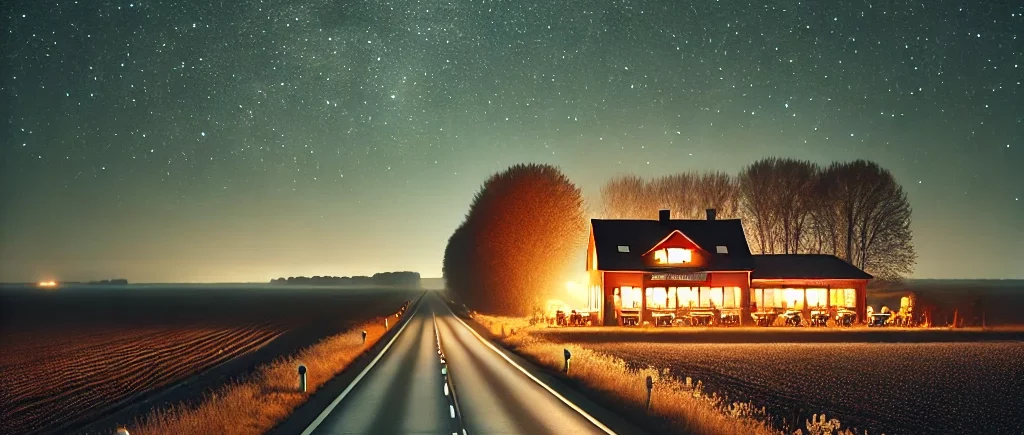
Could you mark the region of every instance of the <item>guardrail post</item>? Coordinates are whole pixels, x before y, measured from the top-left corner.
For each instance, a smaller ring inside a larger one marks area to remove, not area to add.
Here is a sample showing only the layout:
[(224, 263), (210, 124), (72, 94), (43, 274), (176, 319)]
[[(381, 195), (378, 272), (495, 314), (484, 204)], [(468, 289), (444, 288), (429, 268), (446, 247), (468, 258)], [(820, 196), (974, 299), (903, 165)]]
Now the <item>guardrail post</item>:
[(646, 377), (647, 398), (646, 401), (646, 411), (648, 412), (650, 411), (652, 395), (653, 383), (653, 379), (650, 375)]
[(306, 378), (307, 369), (305, 365), (298, 365), (299, 383), (299, 391), (303, 393), (307, 392), (307, 376)]

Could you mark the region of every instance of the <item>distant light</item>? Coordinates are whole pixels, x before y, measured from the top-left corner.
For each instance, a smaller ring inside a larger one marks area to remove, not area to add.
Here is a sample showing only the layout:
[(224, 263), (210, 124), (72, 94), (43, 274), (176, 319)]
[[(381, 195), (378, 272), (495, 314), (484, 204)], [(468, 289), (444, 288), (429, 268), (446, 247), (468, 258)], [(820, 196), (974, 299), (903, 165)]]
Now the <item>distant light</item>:
[(56, 287), (57, 283), (52, 280), (48, 280), (50, 281), (40, 281), (38, 284), (39, 287), (45, 288), (49, 288)]

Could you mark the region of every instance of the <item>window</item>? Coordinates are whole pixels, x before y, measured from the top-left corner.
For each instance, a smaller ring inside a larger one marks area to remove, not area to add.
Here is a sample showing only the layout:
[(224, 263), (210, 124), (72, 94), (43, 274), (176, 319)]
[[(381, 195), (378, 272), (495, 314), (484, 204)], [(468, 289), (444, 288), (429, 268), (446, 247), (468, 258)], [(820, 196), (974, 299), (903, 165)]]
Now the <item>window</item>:
[(687, 249), (679, 248), (668, 248), (668, 263), (673, 264), (689, 263), (691, 260), (691, 250)]
[(665, 287), (656, 287), (654, 288), (646, 288), (646, 298), (647, 308), (656, 309), (663, 309), (668, 308), (667, 292)]
[(627, 309), (635, 309), (641, 307), (641, 287), (632, 287), (626, 286), (621, 288), (621, 292), (622, 308)]
[(668, 248), (666, 249), (661, 249), (654, 252), (655, 262), (659, 264), (682, 264), (691, 262), (692, 258), (692, 250), (681, 248)]
[(788, 288), (783, 290), (784, 298), (783, 303), (784, 303), (783, 307), (788, 309), (801, 310), (804, 308), (804, 290), (802, 289)]
[(856, 289), (831, 289), (829, 302), (831, 306), (850, 308), (856, 307)]
[(700, 293), (699, 306), (703, 308), (708, 308), (713, 306), (718, 308), (722, 307), (723, 299), (723, 289), (720, 287), (700, 287), (699, 290)]
[(827, 290), (823, 288), (811, 288), (806, 290), (807, 306), (812, 308), (817, 307), (825, 307), (827, 304)]
[(725, 287), (723, 295), (723, 302), (721, 306), (724, 308), (739, 308), (741, 304), (741, 289), (738, 287)]
[(690, 308), (699, 306), (698, 289), (697, 287), (677, 287), (677, 295), (680, 307), (685, 307)]
[(678, 305), (677, 304), (677, 287), (669, 287), (667, 297), (667, 307), (670, 309), (676, 309)]
[(631, 251), (630, 250), (628, 245), (618, 245), (617, 248), (618, 252), (623, 253), (628, 253)]
[(716, 252), (719, 254), (728, 254), (728, 250), (727, 246), (722, 245), (718, 245), (717, 247), (716, 245)]

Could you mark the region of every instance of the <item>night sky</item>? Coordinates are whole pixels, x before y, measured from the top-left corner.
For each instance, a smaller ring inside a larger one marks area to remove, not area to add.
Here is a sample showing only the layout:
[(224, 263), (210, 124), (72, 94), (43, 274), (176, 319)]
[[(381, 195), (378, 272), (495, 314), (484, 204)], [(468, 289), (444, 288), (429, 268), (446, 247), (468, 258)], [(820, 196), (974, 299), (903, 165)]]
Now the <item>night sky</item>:
[(797, 157), (825, 164), (835, 160), (873, 159), (892, 171), (910, 194), (919, 278), (1024, 278), (1024, 8), (1020, 1), (782, 1), (766, 6), (729, 1), (328, 1), (74, 1), (9, 0), (2, 2), (0, 233), (0, 281), (123, 278), (138, 282), (259, 281), (282, 275), (367, 274), (384, 270), (417, 270), (425, 276), (440, 276), (444, 243), (465, 215), (472, 196), (489, 174), (521, 161), (558, 164), (593, 199), (609, 176), (631, 173), (648, 176), (706, 168), (736, 173), (744, 165), (765, 156)]

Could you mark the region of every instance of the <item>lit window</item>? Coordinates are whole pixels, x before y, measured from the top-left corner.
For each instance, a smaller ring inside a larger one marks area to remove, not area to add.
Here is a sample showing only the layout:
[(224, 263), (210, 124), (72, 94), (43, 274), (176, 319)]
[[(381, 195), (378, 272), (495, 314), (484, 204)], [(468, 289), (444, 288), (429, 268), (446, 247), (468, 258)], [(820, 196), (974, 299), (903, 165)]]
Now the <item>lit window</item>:
[(656, 287), (654, 288), (646, 288), (647, 307), (655, 309), (665, 309), (668, 305), (666, 288), (662, 287)]
[(810, 288), (806, 290), (807, 306), (817, 308), (825, 307), (827, 304), (826, 294), (827, 290), (824, 288)]
[(623, 253), (628, 253), (631, 251), (630, 250), (628, 245), (618, 245), (617, 248), (618, 252)]
[(689, 263), (691, 260), (691, 250), (680, 248), (668, 248), (667, 251), (668, 251), (667, 258), (669, 264), (674, 264)]
[(722, 245), (718, 245), (717, 247), (716, 245), (716, 252), (719, 254), (728, 254), (728, 250), (727, 246)]
[(654, 256), (656, 263), (663, 264), (668, 263), (666, 252), (663, 248), (662, 250), (658, 250), (654, 252)]
[(740, 307), (741, 301), (741, 289), (738, 287), (725, 287), (724, 290), (722, 308), (736, 308)]
[(621, 288), (621, 304), (622, 308), (640, 308), (641, 304), (641, 287), (632, 287), (626, 286)]

